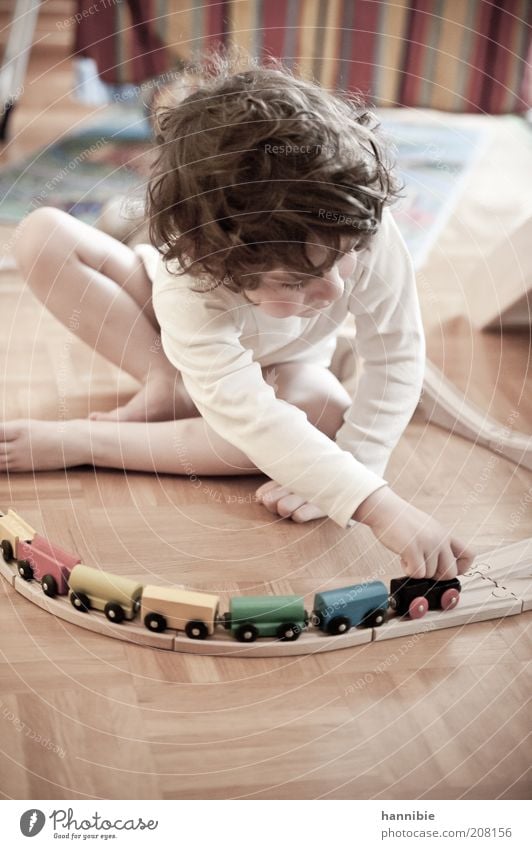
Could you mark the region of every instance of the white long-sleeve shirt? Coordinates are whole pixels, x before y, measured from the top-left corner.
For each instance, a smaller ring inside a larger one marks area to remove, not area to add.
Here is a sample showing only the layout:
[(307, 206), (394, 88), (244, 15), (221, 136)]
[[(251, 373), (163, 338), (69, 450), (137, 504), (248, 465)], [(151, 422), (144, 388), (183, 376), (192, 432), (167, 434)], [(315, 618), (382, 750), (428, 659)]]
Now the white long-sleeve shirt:
[[(347, 526), (356, 509), (370, 494), (387, 483), (382, 476), (391, 453), (413, 413), (421, 392), (425, 357), (424, 338), (412, 264), (405, 245), (389, 210), (385, 210), (379, 231), (368, 248), (357, 255), (357, 265), (340, 299), (313, 317), (272, 318), (244, 298), (221, 285), (210, 291), (193, 292), (198, 282), (189, 276), (169, 273), (153, 246), (136, 246), (153, 281), (153, 304), (161, 329), (162, 346), (168, 358), (180, 370), (186, 388), (202, 416), (217, 433), (246, 454), (257, 467), (272, 479), (320, 508), (343, 528)], [(354, 316), (356, 332), (355, 347), (363, 367), (353, 400), (334, 442), (313, 426), (301, 410), (275, 396), (274, 388), (263, 379), (262, 367), (299, 361), (329, 366), (341, 325), (350, 312)]]

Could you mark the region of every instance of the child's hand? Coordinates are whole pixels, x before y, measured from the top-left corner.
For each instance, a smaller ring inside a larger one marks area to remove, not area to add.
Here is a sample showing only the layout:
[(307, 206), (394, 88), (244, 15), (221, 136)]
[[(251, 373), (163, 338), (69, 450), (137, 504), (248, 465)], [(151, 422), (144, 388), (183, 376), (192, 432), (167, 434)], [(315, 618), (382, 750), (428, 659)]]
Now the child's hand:
[(434, 578), (438, 580), (449, 579), (468, 571), (476, 555), (437, 521), (398, 496), (387, 485), (373, 493), (357, 508), (353, 518), (368, 525), (379, 540), (388, 548), (401, 556), (401, 562), (405, 572), (408, 576), (416, 578)]
[(289, 518), (296, 522), (301, 523), (326, 516), (326, 514), (313, 504), (307, 502), (301, 497), (290, 492), (290, 491), (273, 481), (270, 481), (258, 488), (255, 494), (258, 501), (264, 505), (271, 513), (277, 514), (284, 518)]

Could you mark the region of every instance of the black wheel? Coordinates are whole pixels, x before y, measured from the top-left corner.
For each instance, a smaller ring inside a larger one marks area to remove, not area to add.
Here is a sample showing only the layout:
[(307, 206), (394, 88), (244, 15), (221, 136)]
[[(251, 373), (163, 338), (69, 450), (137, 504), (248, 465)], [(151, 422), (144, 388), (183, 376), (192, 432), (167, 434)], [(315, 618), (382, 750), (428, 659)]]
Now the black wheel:
[(44, 593), (48, 596), (53, 598), (57, 595), (58, 591), (58, 586), (56, 581), (54, 577), (50, 575), (46, 575), (42, 577), (41, 586)]
[(144, 618), (144, 624), (147, 629), (154, 632), (161, 633), (165, 631), (167, 627), (167, 621), (163, 615), (155, 613), (148, 613)]
[(293, 623), (282, 623), (277, 629), (277, 635), (281, 641), (293, 641), (297, 640), (300, 635), (301, 631), (301, 627)]
[(120, 604), (112, 602), (108, 602), (104, 608), (104, 612), (109, 621), (116, 623), (121, 623), (125, 617), (125, 613), (123, 609)]
[(346, 617), (340, 616), (332, 619), (327, 626), (327, 630), (329, 634), (333, 635), (337, 635), (345, 633), (350, 630), (351, 625), (351, 621)]
[(19, 575), (25, 580), (28, 581), (33, 578), (33, 570), (28, 560), (19, 560), (17, 566)]
[(71, 592), (70, 599), (71, 603), (75, 609), (85, 613), (90, 611), (91, 606), (90, 600), (87, 595), (83, 593)]
[(207, 626), (204, 622), (200, 621), (189, 621), (185, 627), (185, 631), (188, 637), (192, 639), (197, 639), (204, 640), (208, 635), (208, 630)]
[(4, 560), (8, 562), (14, 560), (14, 552), (13, 547), (10, 541), (6, 540), (1, 540), (0, 547), (2, 548)]
[(241, 642), (254, 642), (257, 638), (259, 634), (258, 629), (252, 623), (248, 623), (240, 626), (236, 629), (235, 634), (236, 639)]
[(364, 618), (361, 623), (365, 627), (379, 627), (384, 623), (386, 615), (386, 609), (376, 609), (369, 612)]

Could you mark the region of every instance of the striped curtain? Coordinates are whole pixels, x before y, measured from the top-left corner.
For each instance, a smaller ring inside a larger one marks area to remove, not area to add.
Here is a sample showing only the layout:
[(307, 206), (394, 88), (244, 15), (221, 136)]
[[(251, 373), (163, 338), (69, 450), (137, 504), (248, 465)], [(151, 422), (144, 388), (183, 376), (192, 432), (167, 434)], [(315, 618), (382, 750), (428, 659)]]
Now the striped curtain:
[[(238, 44), (257, 57), (278, 56), (303, 76), (311, 77), (330, 88), (360, 89), (376, 106), (426, 107), (457, 112), (520, 113), (532, 106), (524, 84), (532, 21), (532, 0), (146, 0), (140, 4), (151, 12), (145, 16), (154, 35), (163, 36), (173, 60), (198, 58), (205, 47)], [(120, 44), (119, 58), (127, 56), (130, 36), (123, 20), (117, 37)], [(110, 14), (125, 14), (126, 0), (110, 5)]]
[(77, 0), (76, 24), (74, 50), (76, 57), (89, 57), (96, 62), (99, 77), (106, 83), (116, 85), (131, 83), (138, 84), (164, 73), (168, 70), (172, 58), (165, 44), (165, 31), (169, 3), (165, 0)]

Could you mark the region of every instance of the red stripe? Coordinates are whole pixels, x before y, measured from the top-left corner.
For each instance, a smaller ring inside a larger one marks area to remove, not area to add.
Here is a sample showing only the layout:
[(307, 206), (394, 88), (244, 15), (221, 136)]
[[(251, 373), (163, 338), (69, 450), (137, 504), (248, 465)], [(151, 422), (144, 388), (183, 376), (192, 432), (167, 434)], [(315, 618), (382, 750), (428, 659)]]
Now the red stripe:
[(364, 94), (373, 97), (376, 93), (372, 90), (374, 77), (374, 68), (378, 35), (379, 13), (380, 13), (379, 4), (365, 0), (360, 0), (355, 7), (354, 27), (351, 44), (352, 48), (348, 86), (351, 90), (360, 89)]
[(524, 67), (524, 72), (523, 79), (520, 91), (520, 98), (519, 111), (523, 111), (532, 108), (532, 43), (530, 43), (528, 51), (528, 56), (525, 56)]
[(207, 47), (219, 47), (225, 43), (225, 34), (224, 19), (225, 3), (220, 0), (208, 4), (204, 4), (205, 13), (205, 20), (206, 32), (203, 33), (203, 39)]
[(129, 47), (131, 58), (133, 81), (137, 83), (161, 74), (169, 68), (169, 60), (166, 52), (166, 48), (159, 37), (156, 24), (154, 22), (155, 12), (153, 0), (147, 3), (136, 0), (129, 5), (132, 24), (128, 34), (131, 39)]
[(500, 2), (495, 2), (490, 19), (488, 32), (485, 34), (486, 42), (486, 51), (483, 77), (479, 105), (482, 111), (489, 114), (491, 111), (492, 95), (496, 82), (494, 78), (495, 68), (499, 52), (499, 30), (502, 25), (503, 19), (503, 12), (500, 6)]
[(490, 112), (496, 113), (521, 111), (522, 105), (519, 101), (519, 90), (515, 91), (509, 90), (514, 78), (513, 71), (517, 63), (523, 74), (524, 68), (522, 57), (514, 53), (520, 46), (517, 36), (520, 29), (525, 25), (523, 21), (519, 20), (518, 14), (520, 10), (519, 0), (507, 0), (502, 15), (501, 25), (498, 31), (497, 42), (497, 58), (494, 71), (491, 72), (495, 78), (490, 103)]
[(281, 58), (283, 57), (284, 37), (284, 31), (288, 21), (288, 0), (264, 0), (263, 5), (262, 26), (264, 27), (263, 34), (263, 52)]
[(483, 70), (486, 66), (486, 58), (488, 43), (486, 36), (488, 32), (493, 9), (491, 5), (482, 2), (477, 5), (477, 13), (472, 25), (475, 41), (471, 54), (470, 72), (467, 87), (465, 91), (465, 110), (472, 112), (481, 112), (480, 100), (484, 77)]
[[(495, 47), (495, 60), (493, 65), (490, 61), (491, 68), (490, 72), (494, 79), (491, 82), (491, 88), (488, 109), (491, 114), (498, 114), (507, 111), (506, 102), (511, 95), (507, 89), (510, 78), (512, 64), (519, 60), (512, 55), (514, 37), (519, 24), (512, 16), (518, 11), (515, 0), (505, 0), (505, 7), (501, 11), (501, 16), (497, 30), (497, 43)], [(513, 92), (513, 99), (514, 103), (517, 92)], [(512, 103), (509, 108), (514, 108)]]
[(414, 0), (411, 5), (411, 25), (407, 30), (408, 43), (406, 53), (406, 59), (404, 67), (404, 80), (401, 101), (402, 105), (419, 106), (419, 96), (427, 51), (433, 48), (427, 42), (431, 24), (431, 16), (426, 13), (434, 8), (431, 0)]

